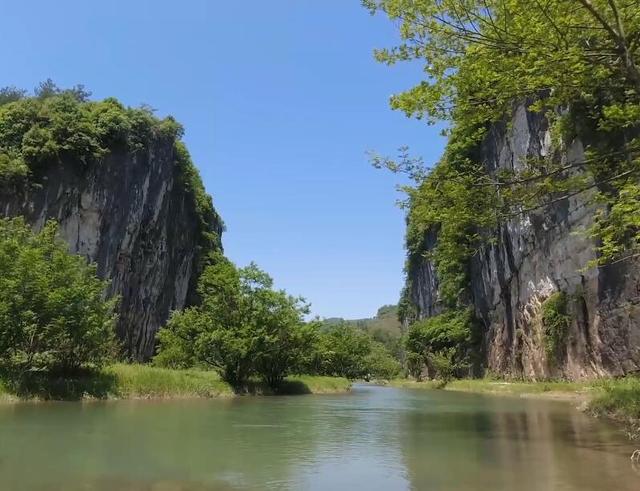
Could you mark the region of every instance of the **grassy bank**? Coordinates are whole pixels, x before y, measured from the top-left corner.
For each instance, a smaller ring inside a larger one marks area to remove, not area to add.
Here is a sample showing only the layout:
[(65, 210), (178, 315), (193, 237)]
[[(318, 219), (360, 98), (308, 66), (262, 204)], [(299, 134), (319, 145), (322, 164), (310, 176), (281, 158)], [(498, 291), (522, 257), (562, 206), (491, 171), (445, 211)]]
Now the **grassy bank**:
[(636, 377), (627, 377), (627, 378), (615, 380), (608, 380), (600, 382), (597, 395), (593, 398), (589, 405), (589, 411), (596, 415), (604, 415), (636, 426), (640, 426), (640, 378)]
[[(501, 381), (486, 379), (474, 379), (454, 380), (445, 386), (444, 390), (473, 392), (524, 397), (539, 397), (585, 403), (584, 407), (590, 414), (612, 418), (636, 426), (640, 425), (640, 378), (630, 376), (625, 378), (575, 382), (556, 381), (544, 382)], [(390, 385), (398, 387), (421, 389), (435, 389), (439, 388), (440, 383), (436, 381), (417, 382), (403, 379), (390, 381)]]
[[(233, 389), (214, 372), (194, 369), (178, 370), (159, 368), (146, 365), (115, 364), (98, 371), (75, 377), (56, 378), (46, 377), (33, 377), (26, 383), (16, 386), (0, 380), (0, 402), (13, 402), (23, 400), (77, 400), (100, 399), (195, 398), (230, 397), (235, 395)], [(346, 392), (351, 387), (348, 380), (340, 378), (313, 376), (297, 376), (287, 378), (279, 394), (320, 394)], [(253, 382), (247, 389), (247, 393), (267, 395), (272, 394), (260, 382)]]
[[(487, 379), (463, 379), (449, 382), (444, 388), (445, 390), (508, 395), (525, 397), (534, 396), (564, 399), (591, 399), (598, 386), (593, 382), (570, 382), (560, 381), (538, 382), (510, 381), (503, 381)], [(441, 384), (439, 381), (424, 381), (420, 382), (404, 379), (390, 381), (390, 385), (398, 387), (421, 389), (439, 389)]]

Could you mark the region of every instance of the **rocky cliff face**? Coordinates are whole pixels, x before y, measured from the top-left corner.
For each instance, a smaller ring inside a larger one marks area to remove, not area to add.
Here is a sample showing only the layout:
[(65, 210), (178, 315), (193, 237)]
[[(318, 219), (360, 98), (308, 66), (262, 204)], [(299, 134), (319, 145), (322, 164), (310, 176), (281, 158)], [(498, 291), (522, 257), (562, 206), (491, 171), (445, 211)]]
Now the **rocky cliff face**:
[[(532, 213), (502, 224), (495, 233), (495, 242), (484, 247), (472, 259), (470, 265), (470, 302), (482, 326), (483, 338), (483, 355), (485, 368), (497, 374), (533, 378), (560, 376), (576, 379), (607, 375), (619, 375), (636, 371), (640, 368), (640, 261), (632, 260), (600, 268), (582, 269), (595, 255), (595, 243), (581, 232), (592, 223), (594, 209), (589, 203), (589, 191), (558, 202), (549, 209)], [(547, 121), (543, 115), (527, 112), (523, 106), (515, 111), (511, 125), (495, 125), (485, 140), (482, 149), (484, 164), (491, 173), (501, 169), (517, 169), (525, 158), (546, 156), (551, 150), (551, 140)], [(438, 313), (437, 280), (433, 267), (427, 259), (421, 259), (408, 266), (409, 299), (421, 319)], [(565, 342), (556, 360), (545, 353), (544, 328), (542, 322), (542, 304), (555, 292), (565, 292), (570, 323)], [(575, 141), (566, 152), (556, 157), (568, 163), (584, 160), (583, 142)], [(432, 232), (424, 241), (424, 250), (428, 251), (435, 243), (436, 238)]]
[[(146, 360), (153, 354), (155, 333), (166, 320), (171, 310), (183, 308), (193, 297), (202, 252), (199, 245), (201, 229), (193, 197), (184, 185), (181, 170), (175, 158), (174, 139), (157, 137), (140, 151), (114, 150), (98, 164), (82, 171), (75, 165), (57, 165), (35, 174), (29, 185), (17, 190), (0, 191), (0, 213), (5, 216), (23, 215), (37, 230), (49, 219), (57, 219), (61, 233), (73, 252), (78, 253), (97, 264), (98, 275), (111, 281), (109, 295), (120, 295), (118, 333), (131, 357), (138, 360)], [(222, 221), (216, 216), (214, 223), (208, 224), (209, 230), (219, 238), (222, 231)]]

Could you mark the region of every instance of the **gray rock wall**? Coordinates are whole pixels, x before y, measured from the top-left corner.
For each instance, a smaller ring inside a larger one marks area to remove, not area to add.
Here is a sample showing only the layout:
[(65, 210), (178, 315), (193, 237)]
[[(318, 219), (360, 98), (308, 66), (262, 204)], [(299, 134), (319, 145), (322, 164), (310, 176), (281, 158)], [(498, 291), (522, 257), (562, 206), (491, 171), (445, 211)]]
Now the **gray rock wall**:
[[(33, 175), (34, 185), (20, 189), (0, 191), (0, 214), (7, 216), (23, 215), (37, 230), (49, 219), (56, 219), (60, 224), (61, 235), (69, 244), (70, 250), (97, 264), (98, 275), (111, 281), (109, 295), (120, 295), (118, 334), (130, 356), (138, 360), (146, 360), (153, 355), (156, 332), (166, 320), (171, 310), (182, 308), (193, 297), (199, 261), (199, 228), (192, 198), (181, 183), (180, 170), (174, 161), (174, 145), (171, 139), (157, 139), (140, 152), (114, 151), (99, 164), (84, 171), (72, 165), (57, 165)], [(209, 224), (219, 237), (222, 232), (222, 221)]]
[[(605, 375), (619, 375), (636, 371), (640, 368), (640, 262), (632, 260), (601, 268), (583, 269), (595, 255), (595, 243), (582, 232), (592, 224), (594, 209), (589, 203), (589, 191), (557, 203), (549, 208), (524, 215), (501, 225), (495, 233), (495, 243), (480, 250), (470, 263), (470, 301), (483, 327), (485, 369), (497, 374), (538, 379), (547, 377), (588, 378)], [(481, 151), (486, 168), (492, 172), (498, 169), (517, 169), (526, 157), (542, 157), (552, 150), (548, 124), (543, 115), (528, 112), (522, 107), (517, 107), (510, 125), (495, 125), (488, 134)], [(558, 359), (550, 360), (545, 353), (541, 312), (542, 302), (557, 290), (567, 293), (569, 312), (572, 319), (566, 346)], [(408, 270), (410, 297), (421, 319), (437, 312), (437, 280), (429, 260), (423, 259)], [(575, 140), (565, 152), (555, 157), (569, 163), (584, 160), (583, 143)], [(425, 241), (426, 249), (436, 242), (432, 239)]]

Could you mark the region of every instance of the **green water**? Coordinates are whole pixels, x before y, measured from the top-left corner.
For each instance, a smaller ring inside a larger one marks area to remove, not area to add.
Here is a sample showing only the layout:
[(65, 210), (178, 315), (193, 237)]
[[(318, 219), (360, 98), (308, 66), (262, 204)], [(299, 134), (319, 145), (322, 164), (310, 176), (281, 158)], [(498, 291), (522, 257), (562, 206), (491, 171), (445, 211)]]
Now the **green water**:
[(588, 417), (564, 403), (445, 392), (356, 386), (351, 394), (331, 396), (307, 396), (158, 402), (134, 401), (0, 406), (0, 490), (122, 490), (141, 491), (277, 489), (306, 490), (520, 490), (640, 490), (640, 474), (636, 473), (629, 458), (632, 450), (620, 429)]

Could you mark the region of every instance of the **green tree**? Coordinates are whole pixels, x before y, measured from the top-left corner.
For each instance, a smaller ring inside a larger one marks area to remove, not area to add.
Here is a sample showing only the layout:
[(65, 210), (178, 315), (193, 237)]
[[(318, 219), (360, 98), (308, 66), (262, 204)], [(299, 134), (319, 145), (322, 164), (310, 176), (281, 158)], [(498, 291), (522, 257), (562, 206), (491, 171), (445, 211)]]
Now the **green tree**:
[(316, 364), (318, 373), (331, 376), (341, 376), (352, 380), (367, 377), (369, 373), (367, 359), (371, 349), (371, 338), (364, 331), (345, 322), (326, 326), (320, 335), (316, 346), (317, 354), (317, 360)]
[(392, 97), (392, 106), (409, 114), (434, 120), (455, 119), (462, 113), (483, 123), (510, 111), (514, 100), (533, 97), (555, 103), (563, 103), (581, 98), (585, 92), (591, 93), (617, 85), (635, 90), (634, 98), (640, 93), (640, 73), (638, 69), (638, 41), (640, 20), (636, 3), (617, 0), (448, 0), (364, 0), (363, 4), (373, 12), (382, 11), (399, 24), (402, 42), (399, 46), (375, 52), (379, 61), (389, 64), (411, 60), (423, 60), (426, 79), (413, 89)]
[(447, 348), (433, 353), (429, 353), (428, 358), (429, 365), (432, 367), (436, 375), (440, 381), (439, 388), (444, 388), (454, 377), (461, 364), (456, 355), (456, 348)]
[(451, 311), (416, 322), (410, 326), (405, 339), (405, 348), (407, 352), (408, 371), (415, 377), (419, 379), (426, 362), (436, 375), (446, 381), (453, 375), (455, 369), (459, 369), (470, 363), (470, 355), (474, 348), (474, 339), (472, 325), (472, 314), (470, 310)]
[(26, 90), (19, 89), (14, 86), (8, 86), (0, 89), (0, 105), (6, 104), (12, 102), (22, 99), (26, 96)]
[(58, 238), (56, 222), (48, 222), (40, 233), (33, 233), (22, 219), (1, 219), (0, 224), (0, 369), (19, 379), (30, 373), (72, 373), (80, 369), (100, 366), (114, 356), (116, 347), (114, 332), (114, 300), (104, 301), (106, 282), (96, 279), (94, 266), (87, 264), (84, 258), (69, 253), (67, 244)]
[(402, 368), (400, 362), (393, 355), (385, 345), (372, 339), (369, 352), (365, 358), (365, 363), (369, 376), (376, 379), (390, 380), (396, 377), (400, 374)]
[(173, 314), (167, 326), (159, 332), (159, 352), (155, 360), (161, 364), (184, 367), (196, 364), (206, 365), (218, 371), (223, 379), (240, 391), (252, 375), (257, 375), (272, 389), (277, 390), (286, 376), (294, 371), (298, 371), (303, 359), (313, 342), (314, 326), (303, 321), (303, 317), (308, 311), (308, 306), (301, 298), (293, 297), (283, 291), (273, 290), (273, 280), (254, 264), (240, 270), (218, 253), (200, 278), (199, 293), (202, 300), (201, 305)]

